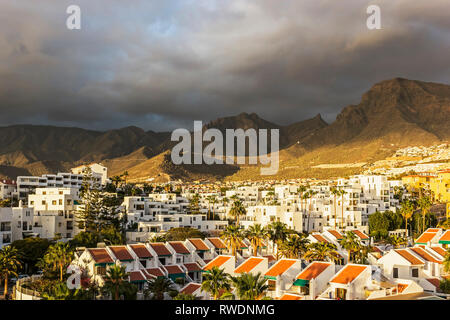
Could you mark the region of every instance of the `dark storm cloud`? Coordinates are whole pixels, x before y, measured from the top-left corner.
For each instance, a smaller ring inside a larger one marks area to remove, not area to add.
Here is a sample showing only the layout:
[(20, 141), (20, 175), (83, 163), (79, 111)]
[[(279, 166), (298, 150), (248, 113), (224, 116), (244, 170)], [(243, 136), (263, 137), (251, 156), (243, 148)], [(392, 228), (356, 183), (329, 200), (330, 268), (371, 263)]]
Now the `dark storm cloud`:
[[(69, 125), (101, 129), (134, 125), (153, 130), (167, 130), (182, 126), (192, 126), (192, 120), (199, 119), (206, 121), (244, 111), (257, 113), (265, 119), (282, 124), (292, 123), (321, 113), (330, 122), (345, 105), (359, 103), (361, 94), (377, 82), (397, 76), (427, 81), (450, 83), (448, 57), (450, 53), (448, 0), (413, 1), (405, 0), (390, 1), (332, 0), (311, 1), (239, 0), (198, 0), (134, 1), (132, 6), (119, 0), (77, 1), (20, 1), (0, 0), (0, 125), (23, 123)], [(82, 30), (70, 31), (65, 28), (66, 7), (76, 3), (82, 8)], [(369, 4), (378, 4), (382, 11), (382, 30), (369, 31), (366, 27), (366, 9)]]

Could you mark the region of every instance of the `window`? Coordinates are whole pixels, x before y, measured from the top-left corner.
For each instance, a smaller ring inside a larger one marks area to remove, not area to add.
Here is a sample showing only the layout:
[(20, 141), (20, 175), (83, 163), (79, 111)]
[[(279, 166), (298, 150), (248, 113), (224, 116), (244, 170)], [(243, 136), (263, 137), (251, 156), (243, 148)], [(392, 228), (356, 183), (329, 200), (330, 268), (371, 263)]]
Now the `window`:
[(398, 268), (393, 268), (393, 278), (398, 278)]
[(42, 200), (42, 205), (45, 205), (46, 203), (46, 201), (44, 200)]
[(56, 200), (53, 200), (52, 203), (52, 205), (56, 205), (57, 201), (56, 203)]
[(64, 204), (62, 203), (62, 199), (59, 199), (59, 205), (60, 205)]
[(413, 268), (412, 271), (412, 277), (418, 278), (419, 274), (419, 272), (418, 268)]

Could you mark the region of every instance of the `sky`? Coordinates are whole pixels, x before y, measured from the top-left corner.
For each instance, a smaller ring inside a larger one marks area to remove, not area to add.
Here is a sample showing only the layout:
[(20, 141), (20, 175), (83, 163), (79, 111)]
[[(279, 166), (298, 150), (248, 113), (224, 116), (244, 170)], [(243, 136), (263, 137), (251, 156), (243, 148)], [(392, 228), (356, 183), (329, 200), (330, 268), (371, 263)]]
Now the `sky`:
[[(165, 131), (181, 128), (192, 128), (194, 120), (208, 121), (245, 112), (254, 112), (266, 120), (284, 125), (310, 118), (320, 113), (326, 121), (332, 122), (344, 106), (359, 103), (362, 94), (377, 82), (397, 77), (450, 84), (450, 13), (448, 0), (380, 0), (376, 1), (354, 0), (135, 0), (131, 1), (115, 0), (38, 0), (0, 0), (0, 126), (19, 124), (37, 124), (80, 127), (97, 131), (136, 125), (146, 130)], [(366, 25), (367, 8), (372, 3), (381, 8), (381, 30), (369, 30)], [(81, 30), (70, 30), (66, 28), (67, 7), (74, 4), (81, 8)]]

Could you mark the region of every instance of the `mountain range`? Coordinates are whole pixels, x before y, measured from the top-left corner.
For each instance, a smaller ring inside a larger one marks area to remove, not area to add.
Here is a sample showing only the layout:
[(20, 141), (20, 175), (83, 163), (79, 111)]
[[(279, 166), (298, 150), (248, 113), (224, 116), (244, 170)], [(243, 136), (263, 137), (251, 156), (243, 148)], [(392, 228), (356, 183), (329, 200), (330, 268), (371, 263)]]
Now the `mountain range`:
[(77, 165), (92, 162), (101, 162), (108, 167), (109, 175), (116, 175), (128, 170), (130, 181), (142, 181), (153, 177), (155, 181), (177, 179), (191, 180), (206, 179), (229, 179), (294, 178), (311, 177), (324, 178), (357, 173), (360, 168), (353, 167), (329, 170), (317, 168), (320, 164), (370, 163), (389, 156), (398, 148), (417, 145), (430, 145), (450, 140), (450, 85), (396, 78), (377, 83), (364, 94), (359, 104), (346, 106), (331, 124), (326, 123), (319, 114), (313, 118), (282, 126), (263, 119), (254, 113), (242, 113), (236, 116), (220, 118), (206, 124), (203, 128), (232, 129), (280, 129), (280, 172), (275, 176), (259, 176), (258, 165), (173, 165), (170, 159), (170, 150), (174, 143), (170, 141), (171, 132), (153, 132), (134, 127), (105, 131), (97, 131), (71, 127), (20, 125), (0, 127), (0, 177), (14, 178), (18, 175), (36, 175), (66, 171)]

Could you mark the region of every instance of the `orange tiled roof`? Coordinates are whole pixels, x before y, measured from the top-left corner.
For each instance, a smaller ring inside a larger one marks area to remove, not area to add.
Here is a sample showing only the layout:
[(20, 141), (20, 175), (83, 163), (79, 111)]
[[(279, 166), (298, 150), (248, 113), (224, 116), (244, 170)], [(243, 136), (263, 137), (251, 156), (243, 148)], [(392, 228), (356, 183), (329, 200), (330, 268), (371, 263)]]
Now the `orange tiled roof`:
[(414, 248), (409, 248), (413, 251), (423, 259), (427, 261), (441, 264), (442, 262), (436, 259), (427, 252), (422, 248), (418, 247), (412, 247)]
[(131, 248), (139, 258), (152, 258), (152, 255), (148, 249), (142, 244), (134, 244), (129, 246), (131, 247)]
[(433, 239), (435, 237), (436, 233), (432, 232), (425, 232), (414, 242), (419, 243), (427, 243)]
[(282, 300), (301, 300), (302, 298), (303, 297), (291, 294), (285, 294), (279, 299)]
[(130, 260), (134, 260), (132, 256), (127, 249), (126, 246), (110, 246), (109, 248), (113, 253), (116, 258), (121, 261)]
[(395, 249), (394, 251), (400, 255), (413, 265), (422, 265), (425, 263), (415, 257), (405, 249)]
[(193, 263), (185, 263), (184, 265), (188, 271), (189, 272), (193, 272), (200, 271), (202, 270), (200, 266), (196, 263), (195, 262)]
[(431, 249), (443, 257), (445, 257), (447, 253), (447, 252), (444, 248), (437, 246), (433, 246), (429, 248), (431, 248)]
[(111, 257), (110, 255), (105, 248), (92, 248), (87, 250), (89, 251), (95, 262), (96, 263), (114, 263), (114, 261)]
[(196, 291), (201, 287), (201, 284), (193, 283), (192, 282), (188, 284), (185, 287), (180, 290), (180, 293), (187, 294), (192, 294)]
[(218, 238), (208, 238), (209, 241), (213, 244), (216, 249), (226, 249), (226, 246), (222, 240)]
[(341, 240), (343, 238), (342, 233), (341, 235), (338, 231), (334, 230), (327, 230), (328, 232), (334, 236), (337, 240)]
[(297, 276), (297, 279), (308, 280), (314, 279), (315, 278), (322, 273), (325, 269), (331, 265), (333, 264), (325, 262), (314, 261)]
[(408, 284), (406, 284), (398, 283), (397, 288), (398, 286), (398, 293), (402, 293), (408, 286)]
[(219, 267), (223, 265), (225, 263), (233, 257), (229, 256), (224, 256), (220, 255), (214, 259), (208, 263), (208, 264), (203, 267), (203, 271), (204, 269), (206, 271), (211, 269), (214, 267)]
[(188, 240), (196, 249), (197, 250), (201, 251), (205, 251), (209, 250), (209, 247), (205, 244), (203, 240), (198, 238), (199, 239), (195, 238), (197, 239), (188, 239)]
[(356, 265), (346, 265), (330, 282), (336, 283), (347, 284), (352, 282), (367, 268), (366, 266)]
[(164, 275), (164, 274), (160, 268), (149, 268), (144, 270), (150, 275), (157, 277), (163, 277)]
[(450, 230), (448, 230), (440, 237), (439, 241), (450, 241)]
[(320, 242), (323, 242), (327, 243), (328, 242), (322, 235), (318, 234), (312, 234), (312, 235), (316, 240)]
[(130, 279), (130, 281), (145, 281), (146, 279), (141, 271), (131, 271), (129, 275)]
[(362, 232), (358, 230), (352, 230), (355, 235), (357, 235), (360, 239), (365, 240), (370, 238)]
[(154, 251), (155, 251), (158, 256), (162, 256), (171, 255), (170, 251), (167, 248), (164, 243), (150, 243), (150, 245)]
[(264, 258), (258, 257), (250, 257), (239, 266), (235, 271), (235, 273), (247, 273), (254, 269), (254, 268), (264, 260)]
[(440, 280), (436, 278), (427, 278), (429, 279), (425, 279), (433, 285), (438, 289), (440, 288)]
[(171, 265), (169, 266), (165, 266), (163, 267), (167, 270), (168, 274), (179, 274), (184, 273), (182, 269), (177, 265)]
[(287, 270), (296, 262), (298, 261), (294, 260), (281, 259), (276, 263), (266, 272), (265, 276), (274, 277), (278, 277), (276, 276), (281, 275)]
[(174, 249), (176, 253), (181, 254), (187, 254), (191, 253), (189, 251), (184, 244), (180, 241), (172, 241), (168, 244)]
[(437, 233), (442, 230), (439, 228), (429, 228), (426, 230), (424, 231), (427, 232)]

